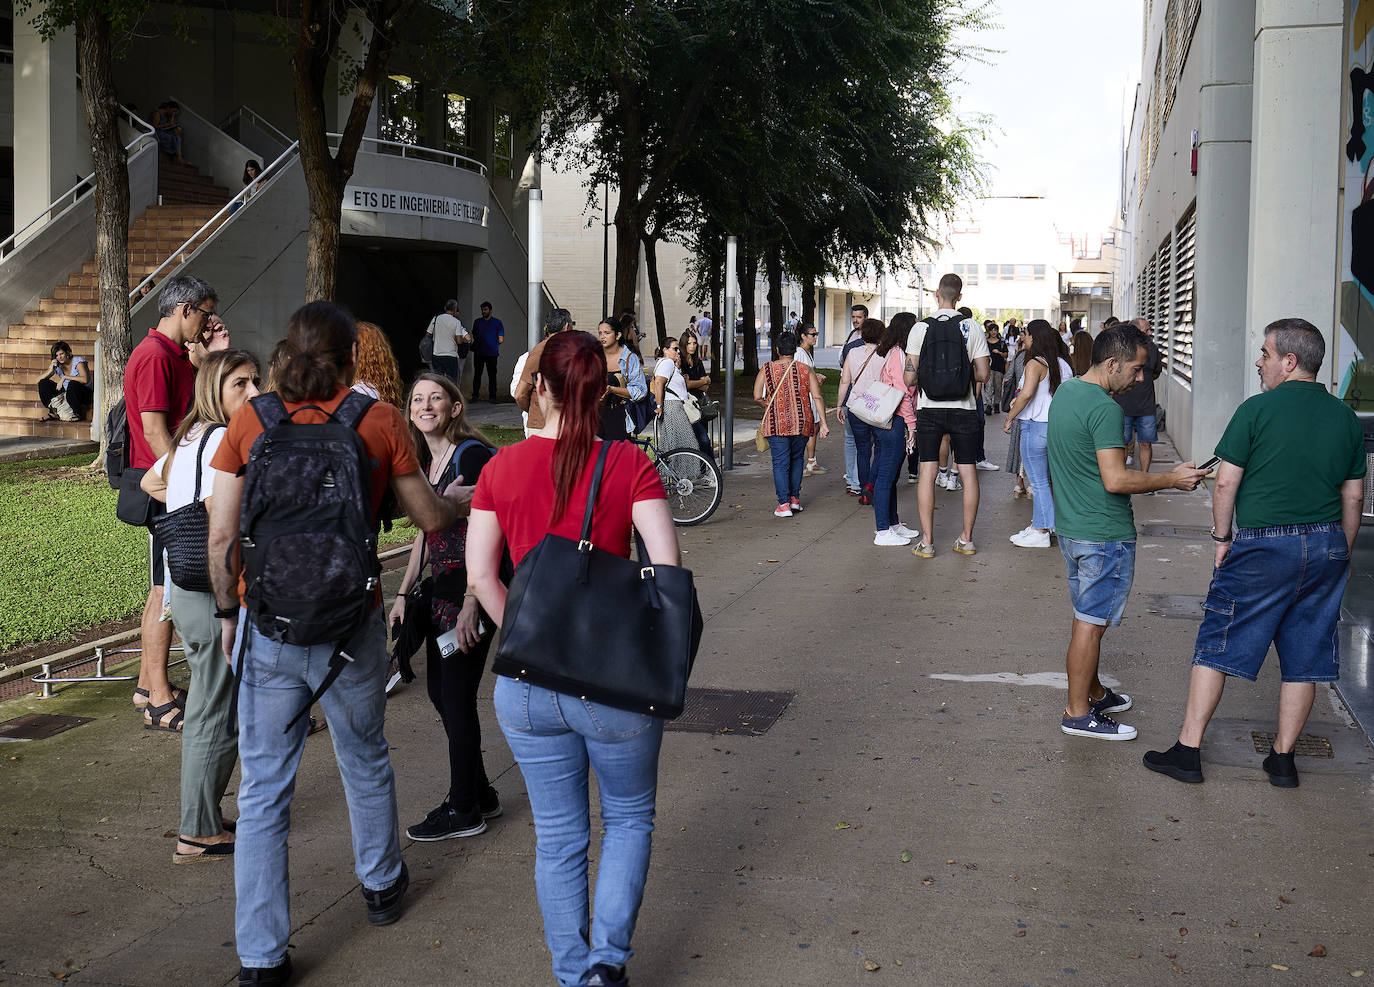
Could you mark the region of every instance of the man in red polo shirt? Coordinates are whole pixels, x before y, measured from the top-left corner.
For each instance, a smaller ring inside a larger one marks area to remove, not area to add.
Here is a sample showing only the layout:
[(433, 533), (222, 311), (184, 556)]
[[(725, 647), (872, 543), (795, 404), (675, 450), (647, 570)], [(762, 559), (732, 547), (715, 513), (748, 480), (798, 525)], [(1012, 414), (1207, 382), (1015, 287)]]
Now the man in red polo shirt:
[[(194, 371), (187, 354), (187, 344), (202, 338), (218, 303), (215, 291), (206, 281), (184, 274), (164, 281), (158, 298), (159, 322), (133, 350), (125, 366), (124, 393), (129, 433), (129, 467), (146, 470), (170, 450), (171, 436), (193, 403)], [(150, 589), (142, 617), (142, 659), (134, 705), (144, 708), (145, 727), (180, 730), (183, 720), (184, 693), (174, 693), (167, 678), (168, 653), (172, 634), (172, 623), (161, 620), (164, 578), (161, 542), (150, 533)]]

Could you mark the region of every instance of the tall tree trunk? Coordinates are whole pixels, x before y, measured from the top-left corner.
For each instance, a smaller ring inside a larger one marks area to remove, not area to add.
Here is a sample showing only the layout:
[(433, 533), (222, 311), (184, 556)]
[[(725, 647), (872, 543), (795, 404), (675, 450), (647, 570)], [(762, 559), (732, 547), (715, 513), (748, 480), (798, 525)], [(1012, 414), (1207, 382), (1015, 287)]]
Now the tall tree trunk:
[(809, 324), (814, 325), (816, 321), (816, 298), (817, 278), (808, 272), (802, 279), (803, 289), (801, 320), (804, 325)]
[(644, 250), (646, 271), (660, 347), (665, 346), (668, 338), (668, 332), (656, 257), (657, 237), (647, 234), (642, 239)]
[(614, 221), (615, 249), (615, 272), (612, 315), (618, 318), (623, 309), (635, 309), (635, 294), (638, 277), (639, 257), (643, 221), (636, 213), (629, 201), (629, 197), (622, 191)]
[(297, 46), (292, 62), (300, 156), (309, 199), (309, 215), (305, 301), (331, 299), (335, 296), (343, 194), (353, 170), (381, 75), (397, 39), (397, 23), (416, 0), (382, 0), (357, 6), (371, 24), (371, 38), (354, 86), (354, 96), (336, 153), (330, 153), (326, 136), (325, 78), (351, 5), (343, 0), (303, 0)]
[(777, 337), (784, 330), (787, 318), (782, 292), (782, 266), (780, 245), (774, 244), (766, 250), (765, 259), (770, 328), (769, 334), (772, 357), (777, 358)]
[(758, 268), (758, 258), (754, 255), (747, 242), (741, 241), (737, 256), (737, 276), (739, 283), (741, 311), (743, 316), (743, 371), (746, 378), (750, 378), (757, 374), (759, 368), (758, 359), (758, 330), (756, 324), (755, 293), (755, 284)]
[[(96, 225), (96, 255), (102, 353), (102, 407), (96, 409), (97, 421), (103, 423), (107, 411), (122, 398), (125, 366), (132, 347), (129, 312), (128, 241), (130, 198), (126, 151), (119, 132), (116, 92), (111, 73), (110, 23), (98, 5), (88, 5), (76, 22), (78, 58), (82, 74), (83, 93), (95, 175), (94, 206)], [(102, 433), (102, 454), (109, 437)]]

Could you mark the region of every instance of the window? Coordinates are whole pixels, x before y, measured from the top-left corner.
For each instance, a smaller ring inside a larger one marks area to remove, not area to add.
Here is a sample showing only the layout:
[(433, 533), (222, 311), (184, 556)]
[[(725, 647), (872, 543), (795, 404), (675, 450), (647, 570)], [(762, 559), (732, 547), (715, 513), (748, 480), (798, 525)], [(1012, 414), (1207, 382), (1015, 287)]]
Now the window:
[(471, 148), (470, 103), (466, 97), (456, 93), (446, 93), (445, 98), (445, 131), (444, 144), (445, 150), (463, 155)]
[(1015, 275), (1016, 265), (1010, 264), (1000, 264), (999, 280), (1006, 281), (1015, 280)]
[(953, 273), (962, 278), (965, 286), (975, 286), (979, 284), (979, 265), (975, 264), (953, 264)]
[(1015, 280), (1020, 281), (1029, 281), (1033, 279), (1033, 273), (1034, 265), (1026, 264), (1018, 264), (1014, 266)]
[(506, 112), (496, 112), (493, 130), (493, 174), (506, 179), (513, 177), (513, 132), (511, 115)]
[(1045, 280), (1046, 276), (1046, 265), (1042, 264), (1033, 265), (1034, 271), (1034, 280), (1039, 281)]
[(422, 89), (421, 84), (405, 75), (393, 75), (387, 77), (382, 88), (382, 102), (379, 123), (379, 133), (382, 139), (411, 144), (417, 143), (423, 130)]
[(1030, 316), (1031, 320), (1045, 318), (1045, 309), (1032, 309)]
[(1193, 371), (1193, 347), (1195, 302), (1194, 291), (1194, 258), (1196, 231), (1196, 213), (1193, 205), (1179, 224), (1175, 234), (1175, 290), (1173, 294), (1173, 326), (1169, 342), (1170, 356), (1170, 370), (1177, 379), (1191, 384)]

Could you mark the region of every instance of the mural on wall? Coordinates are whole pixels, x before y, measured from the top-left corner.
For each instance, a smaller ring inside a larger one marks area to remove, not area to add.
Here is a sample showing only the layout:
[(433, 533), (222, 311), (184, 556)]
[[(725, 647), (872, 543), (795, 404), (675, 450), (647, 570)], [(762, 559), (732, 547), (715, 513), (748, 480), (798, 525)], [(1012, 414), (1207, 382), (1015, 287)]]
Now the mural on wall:
[(1374, 409), (1374, 363), (1366, 354), (1374, 357), (1374, 174), (1370, 166), (1374, 159), (1374, 0), (1347, 0), (1348, 29), (1345, 67), (1349, 85), (1346, 103), (1346, 144), (1344, 150), (1342, 268), (1340, 299), (1340, 331), (1335, 365), (1341, 370), (1337, 393), (1354, 407)]

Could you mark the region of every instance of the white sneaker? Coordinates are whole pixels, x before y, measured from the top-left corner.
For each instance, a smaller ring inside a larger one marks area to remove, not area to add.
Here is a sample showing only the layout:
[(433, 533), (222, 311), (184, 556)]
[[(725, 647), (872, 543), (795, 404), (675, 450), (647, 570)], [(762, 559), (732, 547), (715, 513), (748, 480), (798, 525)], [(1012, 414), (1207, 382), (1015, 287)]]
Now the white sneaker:
[(986, 471), (999, 471), (1001, 467), (985, 459), (976, 463), (976, 469)]
[(920, 535), (920, 531), (911, 529), (900, 522), (888, 529), (902, 537), (909, 539), (917, 539)]
[(1013, 544), (1019, 547), (1034, 548), (1050, 548), (1050, 532), (1043, 532), (1033, 529), (1013, 536), (1011, 540)]
[(880, 531), (875, 533), (874, 541), (874, 545), (879, 546), (906, 546), (910, 544), (911, 538), (903, 536), (891, 530)]
[(789, 518), (793, 516), (793, 512), (788, 504), (780, 504), (774, 512), (774, 517), (785, 518)]
[(937, 470), (937, 471), (934, 483), (937, 488), (943, 489), (947, 489), (947, 480), (946, 471), (942, 470)]
[(1127, 456), (1126, 458), (1125, 465), (1129, 467), (1129, 466), (1133, 465), (1134, 460), (1134, 456)]
[(948, 480), (946, 488), (951, 491), (959, 491), (963, 489), (963, 484), (959, 474), (955, 471), (951, 471)]
[(1021, 537), (1033, 529), (1033, 525), (1028, 525), (1028, 526), (1009, 536), (1009, 541), (1015, 542), (1017, 538)]

